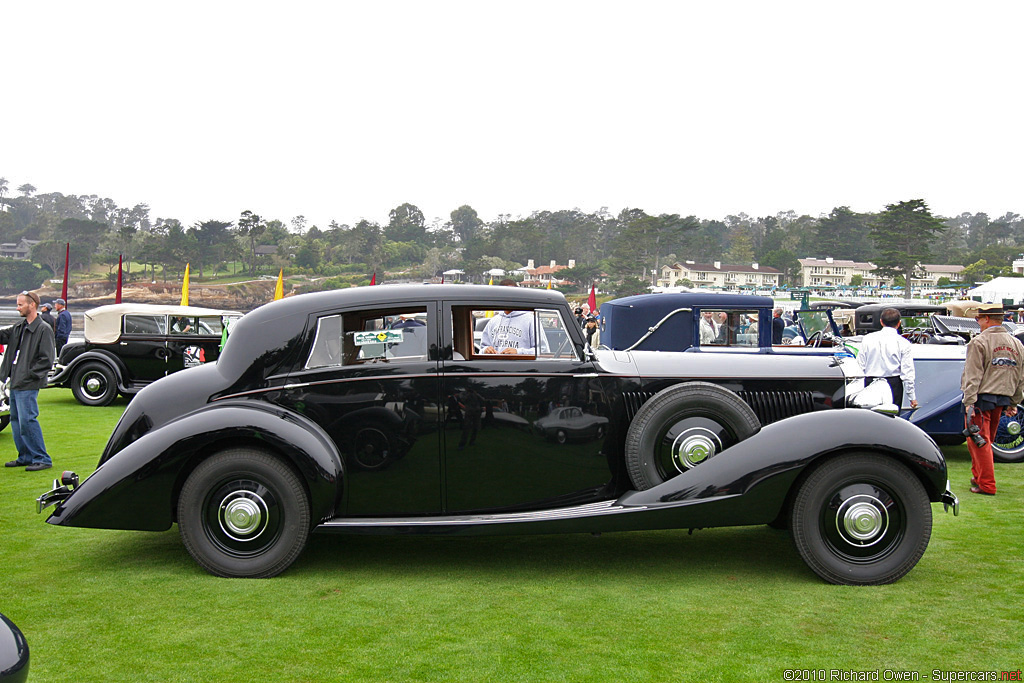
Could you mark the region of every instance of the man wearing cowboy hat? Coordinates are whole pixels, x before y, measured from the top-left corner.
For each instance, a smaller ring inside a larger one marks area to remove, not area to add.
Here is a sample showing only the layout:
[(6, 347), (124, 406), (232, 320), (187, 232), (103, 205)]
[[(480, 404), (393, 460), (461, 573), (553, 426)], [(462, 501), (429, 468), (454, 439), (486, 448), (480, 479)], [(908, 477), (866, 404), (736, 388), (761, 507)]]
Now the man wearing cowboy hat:
[(1003, 308), (1001, 304), (979, 304), (977, 318), (982, 331), (968, 345), (961, 386), (966, 415), (970, 423), (977, 426), (985, 444), (980, 446), (972, 439), (966, 440), (972, 461), (971, 493), (995, 495), (996, 488), (991, 444), (995, 438), (1002, 414), (1015, 417), (1018, 405), (1024, 397), (1024, 346), (1002, 326)]

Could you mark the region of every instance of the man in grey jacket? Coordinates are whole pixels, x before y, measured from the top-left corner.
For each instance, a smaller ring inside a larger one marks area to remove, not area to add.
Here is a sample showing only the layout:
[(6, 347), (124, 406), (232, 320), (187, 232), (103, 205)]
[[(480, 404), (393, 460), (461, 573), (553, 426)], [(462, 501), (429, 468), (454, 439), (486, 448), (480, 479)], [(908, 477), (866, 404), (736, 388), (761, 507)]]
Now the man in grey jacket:
[(17, 310), (24, 320), (10, 327), (0, 330), (0, 343), (5, 345), (6, 349), (0, 369), (0, 381), (10, 380), (10, 408), (13, 439), (18, 451), (18, 459), (5, 463), (6, 467), (25, 467), (27, 472), (49, 469), (53, 463), (46, 449), (38, 419), (38, 391), (46, 386), (48, 375), (54, 363), (55, 351), (53, 331), (38, 315), (39, 297), (34, 292), (24, 291), (17, 296)]

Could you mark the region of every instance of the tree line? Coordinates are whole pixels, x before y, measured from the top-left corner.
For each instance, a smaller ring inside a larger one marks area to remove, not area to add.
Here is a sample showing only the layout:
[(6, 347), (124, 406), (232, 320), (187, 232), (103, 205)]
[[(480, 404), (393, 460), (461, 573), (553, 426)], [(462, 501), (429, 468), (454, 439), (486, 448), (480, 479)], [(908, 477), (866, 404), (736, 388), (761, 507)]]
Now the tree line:
[[(1024, 247), (1024, 218), (1012, 212), (994, 219), (983, 213), (964, 213), (950, 217), (933, 216), (923, 200), (898, 201), (872, 213), (858, 213), (842, 205), (819, 217), (788, 211), (757, 217), (741, 213), (714, 220), (679, 214), (652, 214), (635, 207), (614, 214), (604, 209), (588, 213), (576, 209), (538, 210), (525, 217), (502, 214), (487, 222), (468, 204), (454, 209), (447, 218), (428, 222), (420, 208), (409, 202), (391, 209), (387, 224), (361, 220), (352, 225), (332, 221), (326, 226), (309, 225), (303, 215), (286, 222), (244, 210), (236, 217), (216, 217), (187, 226), (173, 218), (153, 218), (146, 203), (124, 208), (101, 196), (42, 193), (28, 183), (13, 189), (0, 177), (0, 242), (36, 241), (31, 260), (53, 274), (64, 268), (65, 244), (70, 243), (72, 269), (90, 269), (97, 263), (115, 270), (119, 254), (146, 267), (143, 277), (179, 279), (187, 262), (200, 278), (225, 272), (241, 263), (254, 276), (262, 263), (274, 272), (281, 266), (290, 272), (330, 276), (388, 271), (414, 278), (430, 278), (455, 267), (474, 277), (492, 268), (516, 269), (532, 258), (537, 265), (575, 260), (577, 266), (559, 274), (583, 284), (604, 275), (622, 292), (641, 290), (664, 265), (686, 260), (769, 266), (783, 272), (783, 282), (795, 283), (801, 257), (827, 257), (875, 262), (889, 274), (902, 275), (917, 262), (967, 265), (966, 277), (973, 282), (1010, 272), (1012, 261)], [(276, 254), (260, 257), (261, 247), (276, 247)]]

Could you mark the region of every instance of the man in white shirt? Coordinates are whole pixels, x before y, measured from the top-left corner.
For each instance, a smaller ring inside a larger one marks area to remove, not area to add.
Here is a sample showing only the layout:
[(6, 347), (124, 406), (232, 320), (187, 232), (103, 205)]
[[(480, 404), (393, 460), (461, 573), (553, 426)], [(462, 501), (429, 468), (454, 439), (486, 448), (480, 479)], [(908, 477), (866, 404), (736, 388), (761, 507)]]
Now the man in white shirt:
[(718, 329), (712, 317), (712, 311), (702, 311), (699, 327), (700, 335), (700, 344), (703, 345), (715, 343), (718, 333)]
[(857, 359), (865, 374), (867, 383), (876, 378), (883, 378), (888, 382), (892, 391), (894, 403), (901, 407), (904, 396), (910, 400), (911, 408), (917, 409), (918, 405), (915, 392), (915, 376), (911, 343), (900, 335), (898, 329), (901, 318), (900, 314), (895, 308), (885, 308), (880, 315), (882, 330), (864, 336), (857, 357)]

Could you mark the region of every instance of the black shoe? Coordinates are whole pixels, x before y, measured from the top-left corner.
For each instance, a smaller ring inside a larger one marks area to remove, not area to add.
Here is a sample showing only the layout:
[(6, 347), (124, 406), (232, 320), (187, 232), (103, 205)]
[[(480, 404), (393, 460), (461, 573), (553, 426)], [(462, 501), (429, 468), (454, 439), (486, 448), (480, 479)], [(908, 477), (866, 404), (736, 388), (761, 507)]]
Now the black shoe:
[(15, 461), (10, 461), (5, 463), (5, 467), (26, 467), (31, 463), (24, 463), (17, 460), (13, 460)]
[(25, 471), (39, 471), (51, 468), (53, 466), (49, 464), (38, 463), (40, 464), (32, 464), (27, 466)]

